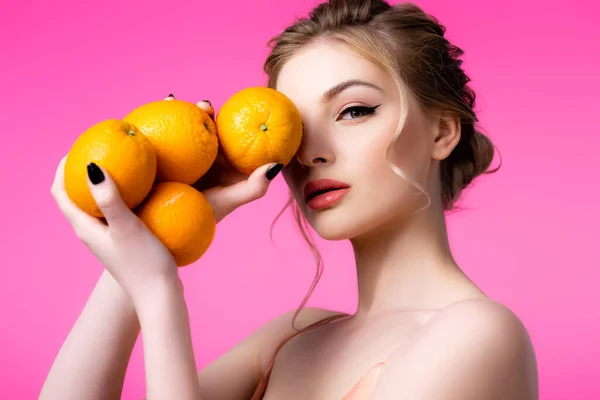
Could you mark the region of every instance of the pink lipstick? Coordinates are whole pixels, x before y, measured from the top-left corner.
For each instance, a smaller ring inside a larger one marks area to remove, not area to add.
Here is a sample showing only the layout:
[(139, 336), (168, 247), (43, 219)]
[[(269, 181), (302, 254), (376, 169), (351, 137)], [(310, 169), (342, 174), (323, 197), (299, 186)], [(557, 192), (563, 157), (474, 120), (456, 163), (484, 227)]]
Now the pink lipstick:
[(317, 210), (333, 206), (345, 196), (350, 190), (350, 185), (346, 184), (346, 183), (330, 179), (321, 179), (314, 181), (310, 181), (305, 185), (304, 190), (305, 201), (307, 202), (308, 207), (314, 210)]

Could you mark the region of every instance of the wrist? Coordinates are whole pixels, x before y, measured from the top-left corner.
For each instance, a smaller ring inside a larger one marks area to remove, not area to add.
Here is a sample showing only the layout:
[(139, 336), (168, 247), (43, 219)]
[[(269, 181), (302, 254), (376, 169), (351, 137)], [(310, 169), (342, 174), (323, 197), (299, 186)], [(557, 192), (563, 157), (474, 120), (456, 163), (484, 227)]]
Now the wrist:
[(183, 299), (183, 287), (180, 279), (177, 273), (159, 277), (147, 282), (136, 291), (131, 294), (133, 305), (140, 316), (148, 310), (151, 312), (159, 307), (166, 302), (179, 299)]
[(108, 270), (104, 269), (97, 283), (95, 290), (101, 292), (104, 296), (112, 301), (117, 302), (125, 309), (130, 311), (135, 312), (130, 296), (126, 292), (116, 279), (112, 276)]

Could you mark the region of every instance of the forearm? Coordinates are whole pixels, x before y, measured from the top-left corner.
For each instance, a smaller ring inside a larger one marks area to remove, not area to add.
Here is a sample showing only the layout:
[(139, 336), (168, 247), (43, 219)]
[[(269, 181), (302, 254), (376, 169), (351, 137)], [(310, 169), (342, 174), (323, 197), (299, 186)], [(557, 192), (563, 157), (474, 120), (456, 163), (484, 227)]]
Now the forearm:
[(153, 290), (151, 295), (146, 297), (143, 301), (136, 302), (136, 308), (139, 316), (142, 332), (147, 388), (147, 398), (151, 400), (174, 399), (187, 400), (200, 400), (200, 390), (193, 350), (188, 311), (180, 284), (175, 282), (163, 284)]
[(120, 399), (123, 383), (130, 356), (140, 330), (139, 323), (132, 303), (119, 285), (108, 272), (104, 271), (79, 317), (64, 343), (49, 373), (39, 399), (59, 399), (63, 400), (76, 399)]

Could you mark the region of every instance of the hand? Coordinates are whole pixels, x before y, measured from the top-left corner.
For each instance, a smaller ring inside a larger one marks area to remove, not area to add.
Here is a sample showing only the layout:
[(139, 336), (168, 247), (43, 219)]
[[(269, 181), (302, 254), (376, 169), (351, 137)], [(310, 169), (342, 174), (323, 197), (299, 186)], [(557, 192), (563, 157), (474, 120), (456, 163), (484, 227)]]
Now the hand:
[[(193, 186), (204, 194), (213, 207), (217, 221), (218, 222), (237, 208), (245, 204), (264, 196), (272, 180), (279, 172), (283, 166), (279, 164), (272, 163), (263, 165), (256, 170), (249, 176), (237, 171), (227, 160), (220, 150), (215, 161), (207, 173), (197, 182)], [(203, 109), (214, 119), (214, 111), (210, 102), (206, 101), (198, 102), (198, 106)]]
[(84, 212), (74, 204), (65, 191), (64, 176), (65, 156), (58, 166), (51, 192), (61, 211), (71, 224), (79, 238), (102, 263), (110, 274), (114, 277), (136, 305), (136, 301), (142, 297), (152, 295), (152, 291), (160, 284), (169, 283), (179, 284), (177, 266), (168, 250), (157, 237), (152, 234), (146, 226), (123, 202), (114, 182), (106, 171), (92, 164), (88, 168), (88, 184), (95, 200), (104, 215), (106, 223)]

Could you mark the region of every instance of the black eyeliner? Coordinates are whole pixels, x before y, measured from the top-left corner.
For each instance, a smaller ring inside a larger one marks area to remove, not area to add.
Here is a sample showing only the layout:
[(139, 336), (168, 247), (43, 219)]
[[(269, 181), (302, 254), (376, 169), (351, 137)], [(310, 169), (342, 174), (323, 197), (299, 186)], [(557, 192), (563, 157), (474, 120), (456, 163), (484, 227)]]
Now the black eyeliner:
[(374, 113), (381, 105), (381, 104), (372, 107), (361, 105), (357, 105), (348, 107), (341, 111), (336, 119), (336, 121), (340, 119), (340, 116), (344, 115), (346, 113), (351, 110), (357, 110), (364, 111), (366, 115), (370, 115)]

